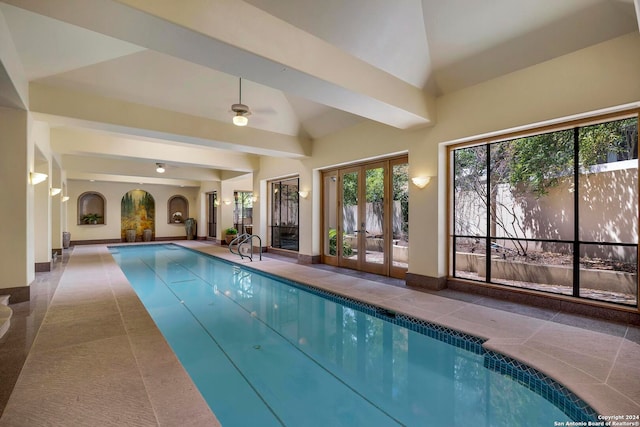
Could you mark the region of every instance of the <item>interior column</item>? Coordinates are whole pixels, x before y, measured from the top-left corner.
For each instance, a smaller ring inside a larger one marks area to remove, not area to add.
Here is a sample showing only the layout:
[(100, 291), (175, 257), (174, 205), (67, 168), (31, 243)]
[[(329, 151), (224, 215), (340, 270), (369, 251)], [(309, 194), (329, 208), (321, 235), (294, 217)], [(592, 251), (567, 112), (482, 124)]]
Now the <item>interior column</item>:
[(0, 107), (0, 137), (2, 141), (0, 145), (0, 197), (0, 217), (2, 221), (0, 245), (0, 294), (11, 294), (11, 303), (29, 300), (29, 285), (35, 278), (34, 266), (33, 230), (33, 200), (34, 188), (29, 182), (30, 167), (33, 157), (33, 146), (30, 150), (29, 133), (30, 122), (28, 111)]

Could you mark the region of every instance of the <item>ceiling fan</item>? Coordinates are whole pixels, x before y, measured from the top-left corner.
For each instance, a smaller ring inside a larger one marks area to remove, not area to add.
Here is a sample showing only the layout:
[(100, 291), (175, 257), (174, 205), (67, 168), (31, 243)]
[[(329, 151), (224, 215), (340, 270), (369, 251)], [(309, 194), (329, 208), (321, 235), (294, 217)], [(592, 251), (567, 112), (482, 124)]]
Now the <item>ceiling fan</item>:
[(246, 126), (248, 123), (248, 116), (252, 115), (248, 106), (242, 103), (242, 78), (239, 78), (239, 102), (231, 105), (231, 111), (235, 113), (233, 120), (233, 124), (237, 126)]

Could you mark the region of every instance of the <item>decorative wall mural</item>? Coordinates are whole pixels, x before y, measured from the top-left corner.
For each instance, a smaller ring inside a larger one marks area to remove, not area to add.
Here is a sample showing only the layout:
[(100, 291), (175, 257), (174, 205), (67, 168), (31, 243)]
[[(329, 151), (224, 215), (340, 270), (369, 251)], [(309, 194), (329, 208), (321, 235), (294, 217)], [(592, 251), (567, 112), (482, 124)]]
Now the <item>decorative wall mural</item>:
[(155, 231), (155, 202), (153, 196), (149, 193), (143, 190), (132, 190), (124, 195), (121, 202), (121, 237), (127, 241), (150, 241)]

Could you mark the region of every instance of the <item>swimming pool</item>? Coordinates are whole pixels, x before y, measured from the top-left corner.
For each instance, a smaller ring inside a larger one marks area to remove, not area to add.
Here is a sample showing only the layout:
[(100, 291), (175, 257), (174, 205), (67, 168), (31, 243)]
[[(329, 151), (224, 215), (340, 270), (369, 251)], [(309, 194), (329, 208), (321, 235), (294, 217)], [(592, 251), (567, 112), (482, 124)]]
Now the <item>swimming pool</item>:
[(480, 426), (546, 426), (558, 421), (593, 419), (594, 412), (565, 389), (533, 370), (500, 355), (483, 351), (482, 340), (319, 290), (310, 289), (174, 245), (112, 246), (112, 254), (183, 365), (223, 426), (303, 426), (469, 425)]

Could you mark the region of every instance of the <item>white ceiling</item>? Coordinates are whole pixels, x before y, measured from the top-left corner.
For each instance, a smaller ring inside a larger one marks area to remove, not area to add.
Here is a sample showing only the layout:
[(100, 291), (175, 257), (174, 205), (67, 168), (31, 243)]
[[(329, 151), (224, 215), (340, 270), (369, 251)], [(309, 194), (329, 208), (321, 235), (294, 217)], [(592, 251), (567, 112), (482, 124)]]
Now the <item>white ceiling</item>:
[[(192, 185), (199, 180), (217, 180), (235, 173), (246, 173), (256, 161), (251, 155), (268, 153), (293, 157), (310, 153), (309, 142), (365, 120), (376, 120), (401, 129), (429, 125), (428, 98), (440, 96), (639, 29), (633, 0), (348, 0), (188, 0), (160, 5), (153, 0), (5, 0), (0, 7), (27, 80), (33, 83), (31, 99), (53, 90), (70, 97), (80, 94), (154, 109), (178, 120), (187, 116), (209, 129), (220, 129), (208, 137), (186, 131), (182, 137), (154, 129), (132, 129), (131, 125), (116, 126), (95, 114), (89, 118), (46, 107), (46, 103), (31, 102), (38, 119), (47, 120), (58, 130), (53, 135), (54, 147), (70, 179), (90, 179), (92, 169), (100, 179), (143, 181), (145, 177), (157, 179), (153, 167), (169, 146), (180, 146), (180, 160), (165, 159), (170, 166), (163, 179), (168, 183)], [(242, 101), (253, 110), (244, 135), (228, 127), (231, 104), (238, 102), (238, 76), (243, 77)], [(226, 156), (237, 157), (238, 168), (216, 160)], [(130, 150), (136, 141), (143, 141), (147, 151)], [(78, 144), (79, 134), (94, 143)], [(207, 162), (206, 149), (214, 155)], [(283, 141), (267, 146), (264, 141)]]

